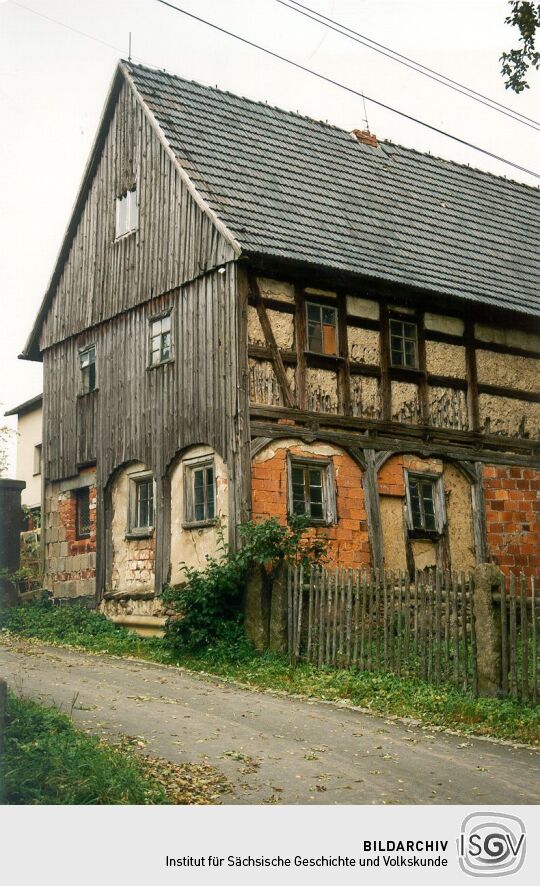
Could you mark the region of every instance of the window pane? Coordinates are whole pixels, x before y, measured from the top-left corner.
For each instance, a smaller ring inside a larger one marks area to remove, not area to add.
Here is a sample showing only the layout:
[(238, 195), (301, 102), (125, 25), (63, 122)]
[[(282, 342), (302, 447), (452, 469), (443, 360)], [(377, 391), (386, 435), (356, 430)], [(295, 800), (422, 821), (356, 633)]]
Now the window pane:
[(76, 495), (77, 537), (82, 538), (90, 534), (90, 521), (89, 498), (89, 489), (82, 489), (77, 491)]
[(307, 303), (307, 313), (308, 321), (313, 321), (317, 323), (321, 323), (321, 308), (317, 305)]
[(413, 528), (418, 529), (422, 529), (422, 518), (418, 485), (418, 481), (414, 480), (409, 480), (409, 492), (411, 507), (411, 512)]
[(334, 326), (323, 325), (323, 352), (328, 355), (335, 355), (337, 352), (337, 339), (336, 330)]
[(162, 360), (167, 360), (170, 356), (170, 333), (164, 333), (161, 337), (161, 356)]
[(416, 339), (416, 325), (409, 323), (403, 323), (403, 333), (405, 337), (409, 338)]
[(406, 339), (404, 343), (405, 347), (405, 364), (412, 367), (416, 366), (416, 351), (415, 342)]
[(314, 519), (320, 520), (324, 519), (323, 505), (318, 503), (312, 502), (310, 510), (311, 512), (311, 517)]
[(304, 468), (296, 466), (298, 467), (292, 467), (292, 484), (293, 506), (293, 513), (297, 515), (301, 515), (306, 513), (305, 491), (305, 473)]
[(322, 307), (322, 323), (325, 324), (335, 326), (336, 320), (336, 316), (334, 308), (326, 308)]
[(161, 332), (169, 332), (171, 328), (171, 318), (170, 314), (161, 319)]
[(323, 348), (322, 339), (322, 329), (320, 324), (316, 324), (310, 321), (308, 324), (308, 350), (318, 353), (322, 353)]
[(153, 482), (149, 479), (136, 482), (135, 528), (149, 528), (153, 526)]

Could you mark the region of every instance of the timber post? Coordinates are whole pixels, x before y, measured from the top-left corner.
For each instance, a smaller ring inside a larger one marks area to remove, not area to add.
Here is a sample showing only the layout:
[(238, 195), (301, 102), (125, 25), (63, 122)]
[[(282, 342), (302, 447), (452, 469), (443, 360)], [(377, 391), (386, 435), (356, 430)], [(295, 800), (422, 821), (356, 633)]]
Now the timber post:
[(245, 631), (248, 639), (259, 652), (268, 649), (270, 620), (270, 584), (269, 579), (262, 565), (258, 565), (253, 568), (247, 579), (244, 597), (244, 619)]
[(258, 651), (269, 650), (284, 654), (288, 651), (288, 613), (287, 566), (283, 563), (274, 571), (269, 572), (262, 566), (258, 566), (253, 569), (247, 580), (244, 601), (245, 632), (248, 638)]
[(493, 564), (484, 563), (477, 566), (474, 571), (473, 605), (476, 633), (477, 653), (478, 694), (482, 696), (495, 697), (502, 694), (501, 616), (501, 606), (493, 600), (493, 592), (499, 589), (503, 573)]
[(2, 577), (2, 572), (13, 573), (20, 568), (20, 536), (23, 516), (21, 502), (21, 494), (26, 485), (25, 481), (7, 479), (3, 478), (0, 482), (0, 607), (15, 605), (18, 597), (16, 588), (9, 578)]

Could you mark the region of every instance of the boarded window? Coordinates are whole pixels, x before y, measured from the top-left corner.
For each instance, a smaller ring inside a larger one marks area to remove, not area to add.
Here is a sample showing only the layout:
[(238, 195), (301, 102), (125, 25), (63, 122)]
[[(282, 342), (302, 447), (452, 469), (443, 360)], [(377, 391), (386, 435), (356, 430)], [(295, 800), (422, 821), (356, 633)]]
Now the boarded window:
[(336, 308), (312, 303), (306, 303), (307, 321), (307, 345), (308, 351), (328, 355), (337, 355), (337, 312)]
[(289, 514), (297, 516), (308, 516), (312, 522), (325, 523), (333, 522), (335, 510), (335, 499), (333, 487), (333, 479), (330, 463), (311, 460), (299, 460), (291, 458), (289, 462)]
[(428, 475), (407, 474), (407, 501), (409, 516), (409, 527), (414, 532), (437, 533), (442, 531), (445, 522), (444, 507), (444, 496), (441, 478)]
[(214, 522), (216, 515), (216, 489), (214, 460), (210, 458), (185, 465), (185, 485), (184, 520), (186, 525), (202, 524)]
[(115, 235), (117, 239), (137, 229), (138, 225), (138, 211), (137, 190), (134, 188), (125, 192), (116, 199), (116, 220)]
[(400, 320), (390, 319), (390, 361), (392, 366), (399, 366), (411, 368), (418, 368), (418, 345), (417, 324)]
[(76, 533), (78, 540), (90, 537), (90, 497), (88, 488), (83, 488), (76, 491)]
[(96, 349), (94, 345), (81, 351), (79, 355), (81, 375), (81, 389), (83, 394), (89, 393), (95, 390), (96, 386)]
[(170, 313), (162, 317), (150, 320), (150, 365), (157, 365), (169, 361), (172, 355), (171, 324), (171, 315)]

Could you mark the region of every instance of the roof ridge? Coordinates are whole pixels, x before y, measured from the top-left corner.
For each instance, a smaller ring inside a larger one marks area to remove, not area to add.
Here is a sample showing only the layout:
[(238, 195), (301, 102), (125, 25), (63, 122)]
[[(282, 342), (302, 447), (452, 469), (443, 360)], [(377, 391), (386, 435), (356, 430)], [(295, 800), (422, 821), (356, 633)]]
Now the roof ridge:
[(348, 130), (324, 120), (319, 119), (301, 113), (297, 111), (288, 110), (277, 105), (272, 105), (267, 102), (251, 98), (229, 90), (223, 89), (217, 86), (213, 86), (194, 79), (190, 79), (171, 72), (164, 68), (156, 68), (146, 65), (138, 64), (121, 58), (122, 63), (131, 67), (147, 70), (153, 73), (164, 74), (174, 79), (188, 84), (192, 84), (223, 95), (227, 95), (245, 102), (277, 111), (283, 114), (304, 120), (314, 123), (329, 129), (335, 130), (343, 134), (349, 135)]
[[(175, 80), (194, 85), (210, 91), (235, 98), (247, 103), (276, 111), (282, 114), (308, 122), (340, 133), (344, 135), (351, 135), (350, 131), (324, 120), (319, 119), (258, 100), (243, 95), (192, 79), (186, 78), (162, 68), (153, 67), (121, 59), (122, 63), (134, 68), (146, 70), (152, 73), (163, 74)], [(474, 175), (478, 174), (495, 180), (504, 182), (512, 186), (518, 186), (534, 193), (540, 192), (540, 185), (533, 185), (465, 163), (395, 142), (389, 139), (380, 139), (378, 147), (388, 146), (395, 147), (407, 152), (449, 164), (460, 169), (467, 170)]]

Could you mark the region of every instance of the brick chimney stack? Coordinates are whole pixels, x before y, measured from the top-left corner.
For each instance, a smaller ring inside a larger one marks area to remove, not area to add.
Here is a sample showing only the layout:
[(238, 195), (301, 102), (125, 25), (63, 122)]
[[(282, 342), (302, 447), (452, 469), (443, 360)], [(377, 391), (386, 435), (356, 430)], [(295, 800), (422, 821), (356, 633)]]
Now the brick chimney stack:
[(371, 133), (369, 130), (363, 130), (355, 129), (350, 133), (362, 144), (367, 145), (373, 147), (378, 147), (378, 141), (376, 135)]

